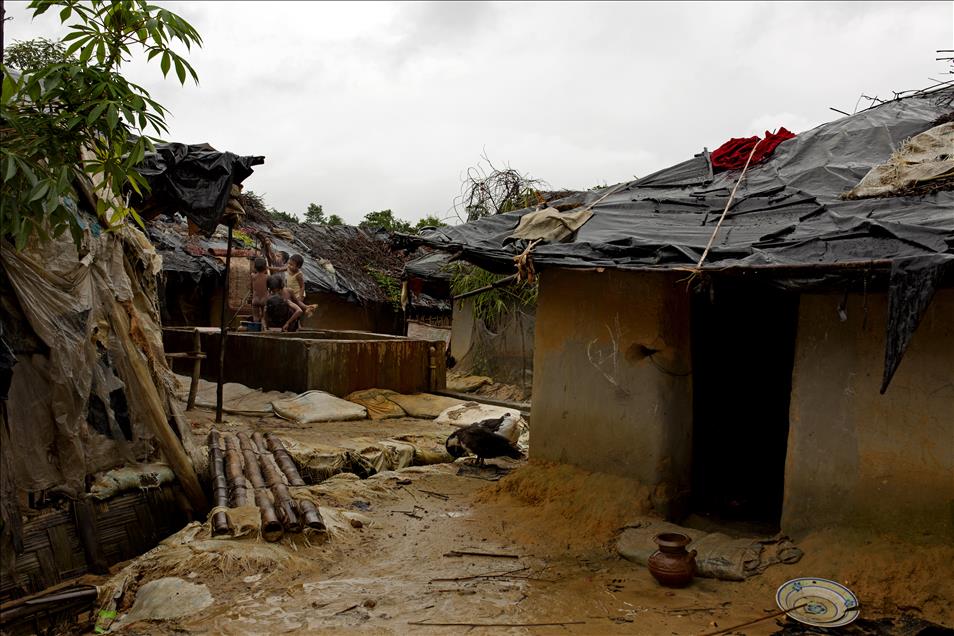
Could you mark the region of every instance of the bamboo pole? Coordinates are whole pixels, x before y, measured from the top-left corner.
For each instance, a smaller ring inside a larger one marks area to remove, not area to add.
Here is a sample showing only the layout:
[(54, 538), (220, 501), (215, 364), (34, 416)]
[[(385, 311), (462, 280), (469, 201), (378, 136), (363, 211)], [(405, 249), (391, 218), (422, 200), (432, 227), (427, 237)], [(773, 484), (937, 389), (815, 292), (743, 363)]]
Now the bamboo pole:
[[(193, 364), (193, 370), (191, 378), (186, 410), (189, 411), (193, 409), (195, 405), (201, 372), (202, 358), (197, 355)], [(195, 329), (193, 332), (193, 353), (197, 354), (201, 354), (201, 336), (199, 330)]]
[(283, 528), (277, 516), (260, 469), (257, 450), (245, 432), (239, 432), (238, 436), (239, 444), (243, 455), (246, 475), (254, 490), (255, 502), (260, 511), (261, 518), (262, 536), (268, 541), (277, 541), (283, 534)]
[(252, 435), (258, 448), (263, 477), (274, 498), (276, 510), (281, 521), (286, 531), (301, 532), (302, 525), (295, 502), (288, 491), (280, 470), (261, 433), (256, 432)]
[[(276, 462), (288, 480), (289, 485), (296, 486), (306, 486), (293, 460), (281, 440), (275, 434), (267, 433), (266, 438), (269, 449), (275, 457)], [(311, 501), (299, 498), (296, 502), (306, 525), (313, 529), (323, 531), (327, 529), (317, 506)]]
[(296, 465), (282, 442), (277, 436), (268, 432), (265, 436), (268, 450), (273, 454), (276, 462), (288, 480), (288, 484), (292, 486), (302, 486), (306, 485), (304, 481), (301, 477)]
[(221, 304), (219, 351), (219, 361), (217, 378), (216, 401), (216, 412), (215, 423), (222, 423), (223, 404), (224, 367), (228, 324), (227, 319), (227, 301), (230, 291), (229, 286), (230, 268), (232, 248), (233, 231), (235, 223), (235, 219), (231, 219), (227, 222), (228, 232), (224, 281), (224, 289)]
[[(213, 500), (215, 507), (228, 507), (228, 486), (224, 471), (224, 463), (222, 451), (220, 447), (220, 436), (217, 430), (211, 429), (208, 439), (210, 472), (212, 476), (212, 486)], [(228, 518), (224, 512), (216, 512), (212, 518), (212, 535), (228, 534), (230, 532)]]
[(225, 461), (226, 476), (230, 487), (229, 494), (232, 507), (242, 507), (249, 504), (249, 500), (246, 481), (244, 475), (242, 457), (237, 440), (232, 434), (225, 437), (226, 444)]

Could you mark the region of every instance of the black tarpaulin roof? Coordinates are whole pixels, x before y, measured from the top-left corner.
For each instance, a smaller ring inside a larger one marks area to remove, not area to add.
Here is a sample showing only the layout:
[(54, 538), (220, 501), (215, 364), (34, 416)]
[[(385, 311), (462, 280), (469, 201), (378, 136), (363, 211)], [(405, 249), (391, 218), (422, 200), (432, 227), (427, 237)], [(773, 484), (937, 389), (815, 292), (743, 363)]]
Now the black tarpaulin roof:
[(253, 171), (252, 166), (264, 163), (264, 156), (239, 156), (229, 152), (219, 152), (207, 144), (195, 144), (169, 143), (156, 145), (155, 151), (147, 154), (137, 169), (147, 180), (150, 186), (147, 202), (171, 212), (178, 211), (184, 214), (208, 235), (213, 233), (225, 210), (232, 185), (242, 183)]
[[(889, 331), (883, 387), (884, 391), (936, 286), (954, 275), (954, 192), (941, 190), (927, 195), (845, 200), (841, 196), (859, 182), (871, 168), (886, 161), (905, 139), (924, 131), (954, 108), (954, 87), (950, 86), (898, 99), (817, 127), (781, 144), (765, 162), (749, 168), (702, 268), (708, 274), (755, 271), (775, 284), (794, 290), (844, 286), (863, 276), (878, 280), (890, 290)], [(592, 204), (593, 216), (565, 242), (534, 245), (531, 255), (534, 267), (601, 267), (627, 269), (684, 269), (696, 266), (740, 177), (740, 171), (712, 172), (706, 152), (641, 179), (551, 202), (562, 210)], [(513, 257), (528, 247), (525, 241), (507, 241), (528, 208), (426, 233), (425, 242), (490, 270), (508, 274), (514, 271)]]
[[(236, 229), (255, 240), (254, 249), (262, 248), (258, 238), (267, 240), (273, 252), (284, 251), (290, 255), (298, 253), (304, 257), (303, 273), (306, 281), (306, 293), (332, 293), (357, 304), (393, 302), (388, 291), (382, 288), (381, 281), (388, 279), (398, 287), (404, 262), (402, 257), (393, 251), (385, 237), (372, 230), (349, 226), (324, 226), (283, 222), (262, 223), (250, 221)], [(218, 278), (224, 270), (222, 259), (213, 255), (213, 251), (223, 252), (227, 246), (222, 231), (209, 238), (199, 235), (189, 235), (187, 225), (163, 216), (146, 222), (147, 234), (163, 260), (163, 270), (189, 276), (196, 282), (207, 276)]]

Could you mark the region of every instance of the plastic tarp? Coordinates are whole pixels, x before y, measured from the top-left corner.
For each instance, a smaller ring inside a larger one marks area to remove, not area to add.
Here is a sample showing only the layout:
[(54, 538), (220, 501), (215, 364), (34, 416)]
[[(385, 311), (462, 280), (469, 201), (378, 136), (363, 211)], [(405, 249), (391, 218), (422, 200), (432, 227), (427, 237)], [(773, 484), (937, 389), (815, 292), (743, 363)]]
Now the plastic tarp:
[(908, 140), (888, 161), (872, 168), (859, 184), (848, 193), (850, 197), (857, 198), (892, 195), (908, 188), (954, 177), (954, 123), (948, 122), (917, 135)]
[(698, 576), (737, 581), (741, 581), (764, 572), (769, 566), (781, 563), (790, 564), (799, 561), (804, 554), (788, 538), (780, 535), (763, 539), (733, 538), (721, 533), (706, 533), (647, 517), (639, 519), (624, 527), (617, 541), (617, 549), (621, 556), (640, 565), (647, 565), (650, 556), (658, 549), (654, 541), (656, 534), (676, 532), (689, 536), (693, 540), (687, 547), (688, 551), (695, 550)]
[[(136, 462), (152, 454), (152, 436), (142, 416), (148, 408), (138, 392), (126, 350), (145, 356), (158, 384), (171, 379), (158, 376), (164, 366), (158, 313), (151, 290), (142, 289), (153, 280), (162, 264), (144, 235), (127, 227), (108, 234), (84, 217), (87, 228), (79, 250), (68, 235), (20, 252), (5, 244), (0, 251), (0, 261), (29, 327), (48, 348), (48, 353), (18, 353), (13, 373), (8, 404), (8, 424), (16, 487), (24, 491), (58, 490), (74, 497), (86, 491), (85, 476), (123, 464)], [(132, 333), (121, 333), (114, 329), (114, 310), (126, 312), (133, 326)]]
[[(909, 277), (888, 277), (891, 262), (913, 258), (940, 268), (954, 260), (954, 191), (941, 190), (918, 196), (854, 199), (844, 197), (876, 166), (884, 163), (909, 139), (929, 130), (954, 108), (954, 86), (897, 99), (820, 126), (781, 143), (766, 161), (748, 169), (702, 268), (710, 276), (753, 275), (788, 290), (886, 288), (898, 312), (889, 314), (888, 331), (897, 343), (907, 342), (911, 334), (904, 331), (916, 324), (933, 291), (926, 287), (908, 288)], [(656, 270), (695, 268), (739, 179), (740, 171), (709, 172), (702, 164), (705, 154), (649, 177), (599, 191), (580, 193), (550, 204), (560, 209), (592, 207), (593, 215), (568, 241), (537, 244), (530, 254), (538, 271), (551, 266)], [(426, 232), (421, 240), (494, 272), (514, 272), (514, 258), (528, 246), (527, 241), (508, 241), (530, 208)], [(904, 347), (886, 350), (889, 366), (896, 366)], [(900, 303), (921, 291), (925, 295), (916, 303)]]
[(225, 210), (233, 184), (239, 184), (253, 172), (252, 166), (264, 163), (264, 156), (239, 156), (229, 152), (219, 152), (207, 144), (188, 145), (180, 143), (156, 145), (155, 152), (147, 154), (137, 168), (150, 184), (149, 200), (165, 210), (182, 212), (208, 235), (214, 232)]
[(275, 414), (282, 418), (302, 424), (320, 422), (364, 419), (368, 417), (366, 409), (362, 406), (337, 397), (329, 393), (315, 390), (303, 393), (294, 397), (273, 402), (272, 404)]
[(552, 242), (560, 242), (570, 236), (592, 217), (592, 211), (586, 208), (581, 208), (571, 212), (561, 212), (555, 208), (549, 207), (541, 210), (536, 210), (525, 215), (520, 218), (517, 228), (511, 236), (509, 240), (542, 240)]

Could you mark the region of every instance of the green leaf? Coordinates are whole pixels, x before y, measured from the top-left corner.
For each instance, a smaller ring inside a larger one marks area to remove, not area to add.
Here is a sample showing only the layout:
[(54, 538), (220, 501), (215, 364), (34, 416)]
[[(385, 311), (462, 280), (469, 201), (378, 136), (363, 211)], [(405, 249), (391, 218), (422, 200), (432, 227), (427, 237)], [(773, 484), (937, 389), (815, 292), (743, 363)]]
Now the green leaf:
[(131, 215), (138, 225), (144, 230), (146, 229), (143, 221), (140, 216), (135, 209), (130, 207), (128, 209), (129, 215)]
[(5, 72), (3, 76), (2, 85), (2, 93), (0, 93), (0, 102), (7, 104), (17, 92), (18, 85), (11, 75)]
[(108, 126), (110, 130), (115, 130), (118, 123), (118, 113), (114, 104), (110, 104), (106, 111), (106, 117)]
[(87, 64), (89, 61), (94, 51), (96, 45), (96, 41), (88, 41), (83, 48), (80, 54), (79, 60), (81, 64)]
[(88, 125), (92, 125), (94, 121), (98, 119), (103, 113), (110, 104), (111, 103), (103, 101), (97, 104), (87, 115), (86, 120)]
[(177, 55), (174, 60), (176, 71), (180, 84), (184, 85), (186, 77), (186, 71), (182, 61)]
[(16, 173), (16, 164), (12, 156), (7, 156), (7, 162), (6, 169), (4, 175), (3, 181), (6, 182), (13, 178)]
[(61, 10), (60, 14), (60, 18), (61, 22), (66, 22), (69, 18), (72, 12), (71, 7), (67, 6)]
[(49, 182), (44, 180), (38, 183), (32, 190), (28, 199), (29, 204), (36, 201), (45, 196), (49, 188)]
[(168, 51), (164, 52), (161, 60), (160, 67), (164, 77), (166, 76), (170, 68), (170, 55)]

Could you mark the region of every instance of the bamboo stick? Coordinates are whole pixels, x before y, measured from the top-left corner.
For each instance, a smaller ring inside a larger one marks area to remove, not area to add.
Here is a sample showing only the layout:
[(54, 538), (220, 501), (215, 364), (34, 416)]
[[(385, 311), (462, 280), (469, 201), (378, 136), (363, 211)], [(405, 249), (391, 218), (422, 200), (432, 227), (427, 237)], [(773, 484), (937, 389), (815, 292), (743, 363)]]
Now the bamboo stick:
[[(281, 440), (275, 434), (269, 433), (265, 436), (269, 449), (275, 457), (276, 462), (288, 480), (289, 485), (296, 486), (306, 486), (293, 460)], [(323, 531), (327, 529), (317, 507), (312, 501), (300, 498), (296, 500), (305, 524), (312, 529)]]
[(234, 436), (230, 435), (225, 437), (226, 444), (225, 461), (225, 468), (226, 476), (230, 486), (229, 494), (232, 507), (241, 507), (249, 504), (249, 500), (246, 481), (244, 475), (242, 457), (237, 440)]
[(276, 510), (283, 525), (287, 531), (300, 532), (302, 528), (301, 521), (298, 516), (298, 510), (294, 500), (290, 495), (285, 484), (280, 471), (271, 452), (269, 452), (260, 433), (255, 433), (253, 437), (260, 452), (259, 456), (263, 475), (275, 501)]
[(273, 454), (276, 462), (288, 480), (288, 484), (292, 486), (302, 486), (306, 485), (299, 472), (293, 460), (285, 448), (281, 440), (275, 435), (271, 433), (266, 433), (265, 438), (268, 446), (268, 450)]
[(260, 468), (256, 450), (247, 434), (243, 432), (237, 434), (244, 461), (245, 469), (245, 474), (253, 489), (257, 490), (266, 487)]
[(277, 516), (261, 472), (256, 448), (246, 433), (240, 432), (237, 437), (243, 454), (246, 476), (253, 487), (256, 506), (260, 509), (262, 529), (262, 536), (269, 541), (277, 541), (283, 535), (283, 528)]
[(262, 522), (261, 531), (262, 536), (266, 541), (273, 542), (278, 541), (283, 535), (283, 527), (276, 514), (274, 506), (269, 496), (269, 491), (264, 488), (255, 491), (255, 501), (260, 510)]
[[(224, 464), (222, 452), (220, 446), (220, 436), (217, 430), (211, 429), (208, 439), (210, 469), (212, 476), (212, 488), (213, 500), (215, 507), (228, 507), (228, 487), (224, 472)], [(212, 518), (212, 536), (230, 533), (230, 529), (227, 515), (223, 512), (216, 512)]]

